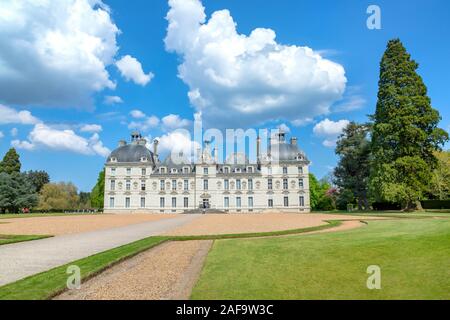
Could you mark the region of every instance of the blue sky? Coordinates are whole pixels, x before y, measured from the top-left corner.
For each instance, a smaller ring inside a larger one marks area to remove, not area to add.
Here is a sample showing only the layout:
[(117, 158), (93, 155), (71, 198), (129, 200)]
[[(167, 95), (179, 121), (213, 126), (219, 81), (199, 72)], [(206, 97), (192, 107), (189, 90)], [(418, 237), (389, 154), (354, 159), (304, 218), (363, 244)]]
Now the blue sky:
[[(23, 1), (28, 7), (19, 7), (8, 0), (0, 5), (0, 154), (4, 154), (13, 144), (20, 153), (24, 170), (46, 170), (54, 181), (73, 181), (83, 192), (91, 189), (109, 151), (114, 149), (120, 139), (127, 139), (134, 128), (141, 129), (145, 137), (161, 137), (167, 146), (187, 143), (172, 131), (178, 128), (190, 129), (195, 113), (201, 111), (206, 127), (274, 128), (280, 125), (288, 127), (312, 162), (311, 171), (321, 178), (337, 163), (332, 145), (340, 127), (348, 121), (367, 121), (367, 116), (375, 111), (379, 62), (389, 39), (399, 37), (420, 66), (418, 71), (428, 87), (433, 106), (438, 109), (442, 117), (441, 127), (450, 130), (450, 92), (447, 87), (450, 82), (450, 44), (448, 40), (450, 3), (446, 1), (310, 1), (202, 0), (206, 16), (200, 45), (191, 43), (193, 35), (198, 35), (202, 11), (198, 0), (172, 3), (173, 15), (169, 22), (165, 19), (170, 7), (166, 0), (124, 2), (120, 0), (105, 0), (104, 5), (93, 0), (63, 0), (44, 8), (37, 6), (33, 0)], [(372, 3), (381, 8), (382, 30), (369, 30), (366, 26), (367, 8)], [(219, 27), (230, 27), (231, 16), (236, 25), (236, 35), (222, 35), (222, 39), (231, 45), (212, 50), (217, 43), (215, 35)], [(269, 63), (266, 56), (276, 48), (289, 55), (276, 63), (286, 62), (283, 73)], [(246, 53), (250, 58), (238, 58), (240, 68), (226, 60), (238, 49), (242, 37), (246, 37)], [(213, 69), (223, 82), (217, 83), (201, 76), (208, 72), (208, 68)], [(275, 41), (267, 30), (250, 39), (250, 35), (255, 28), (270, 28), (276, 35)], [(322, 64), (320, 59), (330, 62), (324, 68), (331, 76), (327, 79), (318, 76)], [(168, 37), (168, 22), (183, 26)], [(310, 47), (320, 58), (310, 58), (301, 47)], [(122, 103), (106, 103), (107, 96), (121, 97)], [(267, 47), (255, 53), (250, 45), (259, 45), (262, 41)], [(210, 22), (211, 14), (224, 9), (229, 10), (229, 14), (219, 14)], [(316, 76), (315, 82), (303, 75), (304, 70)], [(203, 100), (194, 98), (195, 89), (199, 89)], [(242, 102), (242, 109), (233, 109), (236, 101)], [(179, 74), (179, 65), (185, 65), (185, 74)], [(260, 111), (258, 102), (267, 107), (267, 112)], [(259, 81), (261, 74), (268, 75), (269, 80)], [(291, 56), (289, 48), (295, 48), (300, 51)]]

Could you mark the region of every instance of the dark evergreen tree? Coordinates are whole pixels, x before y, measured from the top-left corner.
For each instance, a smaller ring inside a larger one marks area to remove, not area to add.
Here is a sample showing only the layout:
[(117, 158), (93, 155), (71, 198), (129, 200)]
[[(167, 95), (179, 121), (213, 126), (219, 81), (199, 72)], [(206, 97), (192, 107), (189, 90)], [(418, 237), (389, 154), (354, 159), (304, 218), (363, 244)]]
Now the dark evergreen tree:
[(349, 199), (356, 198), (358, 203), (358, 210), (369, 209), (368, 198), (368, 188), (370, 169), (370, 153), (371, 155), (370, 140), (368, 139), (369, 131), (369, 126), (351, 122), (344, 130), (337, 143), (336, 149), (336, 153), (340, 158), (337, 166), (334, 171), (334, 181), (341, 191), (351, 191), (354, 197), (348, 197), (347, 192), (340, 192)]
[(34, 187), (37, 193), (39, 193), (44, 185), (49, 183), (50, 182), (50, 178), (48, 173), (44, 171), (29, 171), (25, 173), (28, 180), (29, 180)]
[(22, 209), (31, 208), (37, 205), (38, 201), (38, 197), (32, 184), (28, 180), (24, 174), (14, 172), (10, 174), (3, 172), (0, 175), (0, 210), (3, 214), (7, 211), (10, 213), (19, 213)]
[(91, 201), (91, 206), (94, 208), (99, 209), (103, 209), (104, 207), (104, 200), (105, 180), (105, 172), (103, 169), (99, 174), (97, 182), (93, 189), (92, 189), (90, 197)]
[(376, 200), (398, 202), (403, 204), (404, 208), (409, 210), (417, 208), (431, 178), (432, 172), (436, 164), (436, 159), (433, 152), (439, 149), (448, 138), (448, 134), (438, 127), (440, 116), (437, 110), (432, 108), (430, 99), (427, 95), (427, 89), (422, 79), (417, 73), (418, 64), (410, 56), (399, 39), (389, 41), (380, 65), (380, 72), (378, 100), (375, 114), (372, 116), (373, 122), (372, 152), (373, 158), (370, 185)]
[(4, 172), (8, 174), (12, 174), (13, 172), (20, 173), (21, 167), (20, 158), (15, 149), (11, 148), (5, 155), (3, 159), (0, 163), (0, 172)]

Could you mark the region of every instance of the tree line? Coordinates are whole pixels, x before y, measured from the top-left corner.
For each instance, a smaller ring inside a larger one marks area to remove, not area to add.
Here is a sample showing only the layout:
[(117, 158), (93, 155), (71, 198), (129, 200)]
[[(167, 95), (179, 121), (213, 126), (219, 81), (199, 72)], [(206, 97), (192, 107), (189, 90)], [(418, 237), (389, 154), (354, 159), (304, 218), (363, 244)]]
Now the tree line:
[[(421, 209), (421, 201), (427, 199), (450, 200), (450, 152), (441, 150), (450, 137), (446, 131), (438, 127), (441, 118), (438, 111), (431, 106), (431, 101), (427, 94), (427, 89), (421, 77), (417, 72), (418, 64), (412, 59), (399, 39), (389, 41), (380, 64), (380, 72), (378, 98), (375, 112), (366, 123), (351, 122), (344, 130), (337, 143), (335, 152), (339, 157), (339, 162), (333, 173), (332, 183), (337, 187), (329, 189), (321, 194), (329, 199), (329, 204), (335, 204), (340, 210), (349, 205), (354, 205), (360, 209), (368, 209), (378, 203), (396, 204), (404, 210), (412, 210)], [(316, 208), (324, 210), (322, 205)]]
[(90, 200), (90, 193), (78, 192), (76, 186), (71, 183), (50, 183), (50, 178), (47, 172), (43, 171), (33, 171), (21, 172), (21, 166), (20, 157), (14, 148), (11, 148), (5, 155), (0, 163), (0, 213), (15, 213), (35, 211), (44, 212), (50, 212), (66, 210), (77, 210), (88, 209), (91, 207)]

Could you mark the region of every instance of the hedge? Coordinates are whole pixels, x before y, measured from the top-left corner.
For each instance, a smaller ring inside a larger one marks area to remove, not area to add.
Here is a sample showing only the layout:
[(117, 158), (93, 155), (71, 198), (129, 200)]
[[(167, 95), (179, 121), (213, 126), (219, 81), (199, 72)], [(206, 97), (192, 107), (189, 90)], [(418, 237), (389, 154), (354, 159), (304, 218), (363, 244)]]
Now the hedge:
[(423, 209), (450, 209), (450, 200), (422, 200), (424, 201), (421, 201)]

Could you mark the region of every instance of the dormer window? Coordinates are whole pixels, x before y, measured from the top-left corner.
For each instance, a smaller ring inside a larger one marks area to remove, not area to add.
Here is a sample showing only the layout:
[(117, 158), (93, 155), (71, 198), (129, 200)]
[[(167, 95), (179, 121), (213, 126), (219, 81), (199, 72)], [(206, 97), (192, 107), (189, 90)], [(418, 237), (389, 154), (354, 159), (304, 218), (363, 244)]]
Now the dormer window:
[(247, 170), (248, 173), (253, 173), (253, 167), (248, 167)]
[(113, 163), (117, 162), (117, 158), (113, 157), (111, 159), (110, 157), (110, 162), (115, 162)]
[(229, 174), (229, 167), (225, 167), (224, 169), (224, 173), (227, 174)]
[(141, 162), (148, 162), (148, 158), (146, 157), (141, 157)]
[(188, 174), (189, 172), (189, 167), (184, 167), (183, 170), (184, 174)]
[(161, 174), (165, 174), (166, 173), (166, 169), (165, 168), (161, 168), (159, 169), (160, 173)]
[(176, 174), (177, 173), (177, 169), (174, 169), (174, 167), (171, 171), (172, 174)]

